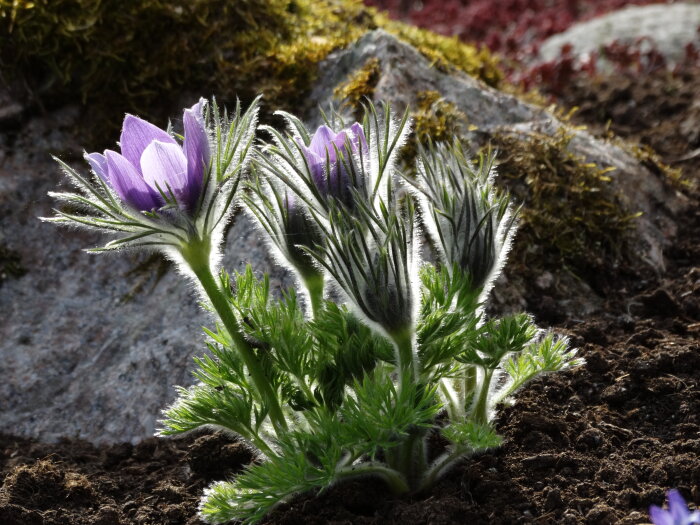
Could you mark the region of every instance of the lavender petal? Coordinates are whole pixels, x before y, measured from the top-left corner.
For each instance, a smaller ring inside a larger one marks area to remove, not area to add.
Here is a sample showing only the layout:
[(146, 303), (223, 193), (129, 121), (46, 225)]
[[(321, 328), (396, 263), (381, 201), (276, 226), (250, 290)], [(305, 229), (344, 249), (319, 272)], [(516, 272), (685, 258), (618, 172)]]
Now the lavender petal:
[(369, 154), (369, 149), (364, 132), (364, 130), (361, 124), (356, 122), (349, 128), (353, 135), (352, 144), (354, 153), (358, 148), (358, 144), (361, 148), (361, 153), (364, 158)]
[(141, 156), (141, 170), (145, 183), (154, 190), (162, 192), (167, 195), (171, 192), (178, 202), (185, 207), (191, 196), (191, 189), (188, 185), (187, 172), (187, 160), (179, 145), (155, 141), (146, 148)]
[(336, 136), (332, 129), (325, 125), (321, 125), (317, 130), (312, 138), (311, 142), (309, 145), (309, 149), (321, 158), (325, 159), (327, 154), (332, 154), (334, 157), (334, 152), (329, 151), (333, 149), (331, 145), (333, 142)]
[(149, 211), (161, 205), (161, 199), (145, 182), (135, 167), (123, 156), (116, 152), (106, 149), (105, 154), (107, 162), (107, 168), (108, 182), (123, 201), (139, 210), (145, 211)]
[(689, 514), (686, 502), (678, 490), (672, 489), (667, 494), (669, 509), (674, 522), (680, 524), (685, 522)]
[(654, 525), (674, 525), (674, 521), (669, 512), (657, 506), (653, 505), (649, 508), (650, 519)]
[(324, 195), (327, 191), (327, 187), (326, 178), (324, 173), (324, 169), (326, 162), (324, 151), (324, 156), (320, 156), (309, 148), (301, 146), (309, 166), (310, 174), (315, 185)]
[(205, 171), (208, 167), (210, 159), (210, 148), (203, 116), (203, 111), (206, 101), (202, 98), (197, 104), (184, 111), (183, 119), (184, 127), (184, 142), (183, 146), (187, 162), (187, 182), (190, 200), (186, 204), (189, 210), (193, 208), (199, 196)]
[(140, 165), (141, 157), (145, 149), (154, 141), (158, 141), (177, 145), (177, 142), (168, 133), (154, 125), (144, 120), (132, 115), (127, 115), (124, 120), (120, 140), (121, 151), (123, 156), (138, 170)]
[(93, 171), (102, 179), (107, 182), (109, 181), (108, 177), (108, 173), (107, 160), (105, 156), (99, 153), (84, 153), (84, 158), (90, 165)]

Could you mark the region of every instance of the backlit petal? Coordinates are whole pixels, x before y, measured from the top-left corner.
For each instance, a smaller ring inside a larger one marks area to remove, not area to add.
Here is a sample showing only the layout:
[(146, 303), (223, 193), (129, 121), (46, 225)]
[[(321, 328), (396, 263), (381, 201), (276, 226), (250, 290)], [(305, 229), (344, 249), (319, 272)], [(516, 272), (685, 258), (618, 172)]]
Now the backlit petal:
[(101, 178), (106, 181), (108, 181), (108, 175), (107, 160), (105, 156), (99, 153), (84, 153), (84, 159), (88, 162), (95, 173)]
[[(332, 150), (332, 143), (336, 136), (336, 135), (327, 125), (322, 125), (317, 130), (312, 138), (309, 148), (312, 151), (317, 155), (325, 159), (328, 149)], [(331, 150), (329, 153), (333, 154)]]
[(361, 124), (356, 122), (349, 128), (353, 135), (352, 143), (353, 147), (353, 151), (357, 151), (358, 144), (362, 149), (362, 155), (366, 157), (368, 154), (369, 150), (365, 135), (364, 130)]
[(317, 188), (319, 188), (322, 192), (326, 193), (326, 185), (324, 172), (324, 168), (326, 163), (325, 152), (323, 158), (310, 149), (302, 145), (301, 147), (307, 161), (312, 179)]
[(187, 160), (179, 145), (155, 141), (154, 140), (144, 151), (141, 157), (141, 170), (145, 181), (150, 187), (167, 195), (171, 192), (180, 204), (184, 207), (189, 200), (190, 194), (187, 177)]
[(105, 155), (107, 162), (107, 166), (108, 182), (123, 201), (129, 204), (138, 210), (149, 211), (160, 206), (162, 203), (159, 197), (145, 182), (135, 167), (124, 157), (118, 153), (110, 150), (106, 150)]
[(680, 524), (684, 524), (689, 514), (686, 502), (678, 490), (672, 489), (667, 494), (669, 510), (675, 523)]
[(201, 189), (204, 172), (208, 167), (210, 159), (210, 148), (206, 129), (203, 116), (203, 112), (206, 101), (203, 98), (191, 108), (184, 111), (183, 119), (184, 129), (184, 141), (183, 148), (186, 156), (187, 164), (187, 176), (189, 191), (191, 202), (185, 203), (189, 209), (193, 208), (199, 196)]
[(120, 139), (120, 144), (122, 155), (138, 170), (140, 166), (140, 159), (145, 149), (155, 140), (165, 143), (178, 144), (168, 133), (154, 125), (144, 120), (132, 115), (127, 115), (124, 120), (123, 126)]

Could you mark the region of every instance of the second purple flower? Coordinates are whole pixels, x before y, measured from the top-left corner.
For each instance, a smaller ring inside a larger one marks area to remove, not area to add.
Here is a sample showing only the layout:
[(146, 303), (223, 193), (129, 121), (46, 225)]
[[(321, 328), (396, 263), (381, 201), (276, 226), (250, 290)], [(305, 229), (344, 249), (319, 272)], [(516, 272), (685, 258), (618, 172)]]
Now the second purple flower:
[(351, 189), (353, 184), (348, 168), (352, 163), (354, 155), (358, 154), (366, 159), (368, 155), (368, 148), (365, 135), (362, 126), (356, 122), (351, 126), (336, 133), (332, 129), (325, 125), (319, 127), (313, 136), (308, 146), (300, 144), (308, 165), (314, 183), (322, 195), (335, 197), (347, 205), (351, 205), (352, 199)]

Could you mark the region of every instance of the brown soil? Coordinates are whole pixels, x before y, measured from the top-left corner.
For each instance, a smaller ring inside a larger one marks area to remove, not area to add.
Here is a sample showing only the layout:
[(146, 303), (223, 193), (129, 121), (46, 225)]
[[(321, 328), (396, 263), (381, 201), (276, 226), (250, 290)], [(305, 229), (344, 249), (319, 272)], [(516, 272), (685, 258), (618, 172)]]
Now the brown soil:
[[(686, 189), (695, 206), (678, 221), (681, 231), (677, 245), (669, 251), (669, 271), (660, 278), (627, 272), (608, 293), (604, 312), (583, 320), (561, 320), (561, 314), (546, 307), (544, 296), (530, 301), (540, 323), (568, 334), (587, 361), (585, 367), (538, 380), (522, 391), (515, 406), (502, 410), (497, 423), (505, 442), (498, 450), (467, 460), (427, 495), (399, 498), (391, 495), (381, 483), (370, 479), (336, 486), (318, 496), (306, 495), (276, 510), (265, 522), (272, 524), (514, 524), (518, 523), (597, 524), (646, 522), (648, 505), (663, 503), (665, 490), (677, 486), (689, 501), (700, 502), (700, 224), (696, 190)], [(99, 447), (72, 439), (53, 445), (0, 434), (0, 523), (8, 525), (59, 524), (198, 524), (196, 505), (207, 483), (233, 475), (252, 459), (247, 449), (221, 434), (206, 434), (178, 440), (149, 439), (134, 447), (127, 444)], [(616, 134), (654, 146), (665, 161), (683, 167), (688, 178), (697, 182), (699, 170), (691, 156), (700, 143), (700, 99), (695, 100), (700, 73), (694, 70), (674, 78), (662, 73), (643, 79), (622, 76), (574, 85), (565, 96), (566, 103), (583, 107), (576, 118), (602, 133), (609, 118)]]

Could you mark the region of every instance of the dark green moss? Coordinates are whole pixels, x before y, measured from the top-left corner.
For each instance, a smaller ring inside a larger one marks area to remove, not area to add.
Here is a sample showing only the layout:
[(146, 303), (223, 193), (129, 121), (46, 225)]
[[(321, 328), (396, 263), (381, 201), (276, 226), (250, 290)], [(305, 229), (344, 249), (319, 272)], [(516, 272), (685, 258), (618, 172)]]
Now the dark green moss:
[(626, 210), (610, 184), (610, 169), (586, 162), (568, 149), (573, 133), (562, 128), (553, 136), (532, 133), (527, 136), (504, 134), (493, 136), (491, 146), (499, 152), (498, 163), (499, 180), (507, 186), (517, 201), (523, 203), (522, 220), (512, 258), (525, 267), (568, 267), (582, 277), (620, 261), (625, 252), (629, 230), (638, 213)]

